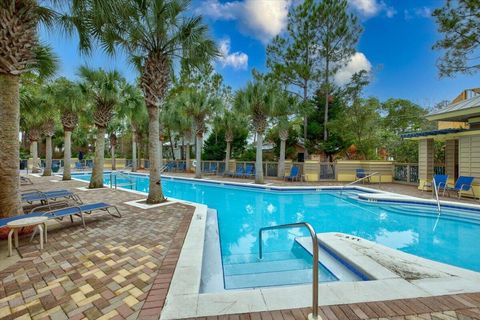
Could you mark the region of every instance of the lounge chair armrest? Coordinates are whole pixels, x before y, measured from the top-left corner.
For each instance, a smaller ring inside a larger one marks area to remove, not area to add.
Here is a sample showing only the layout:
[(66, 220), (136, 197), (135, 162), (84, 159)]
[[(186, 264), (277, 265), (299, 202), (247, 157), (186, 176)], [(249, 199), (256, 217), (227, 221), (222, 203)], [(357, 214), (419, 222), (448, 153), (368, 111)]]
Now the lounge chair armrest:
[[(461, 191), (467, 191), (471, 189), (473, 187), (469, 184), (462, 184), (460, 188)], [(467, 186), (466, 190), (465, 188), (464, 190), (464, 186)]]
[(23, 190), (20, 192), (24, 195), (29, 194), (40, 193), (44, 194), (43, 193), (41, 190), (37, 189), (26, 189), (28, 190)]
[[(30, 213), (37, 212), (41, 212), (43, 211), (47, 213), (52, 211), (52, 208), (59, 207), (59, 206), (64, 207), (70, 206), (69, 205), (68, 201), (59, 201), (57, 202), (53, 202), (46, 205), (37, 206), (30, 211)], [(48, 210), (45, 210), (46, 209)]]

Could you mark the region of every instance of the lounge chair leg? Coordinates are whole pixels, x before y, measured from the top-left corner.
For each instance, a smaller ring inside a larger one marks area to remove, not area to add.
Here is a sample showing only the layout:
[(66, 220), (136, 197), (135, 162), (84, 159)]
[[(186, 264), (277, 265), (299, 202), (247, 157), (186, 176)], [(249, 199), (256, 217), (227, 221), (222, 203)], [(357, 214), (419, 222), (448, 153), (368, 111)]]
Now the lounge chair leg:
[(70, 218), (72, 224), (73, 222), (73, 216), (70, 215)]
[(32, 233), (32, 234), (30, 238), (30, 242), (32, 242), (34, 238), (34, 237), (36, 234), (37, 229), (35, 228)]
[(47, 224), (45, 221), (44, 226), (44, 240), (46, 244), (48, 240), (47, 237)]
[(43, 245), (44, 235), (43, 237), (44, 233), (42, 232), (44, 232), (41, 224), (40, 224), (36, 227), (39, 229), (40, 239), (40, 250), (43, 250)]
[(86, 228), (86, 226), (83, 212), (79, 213), (81, 214), (82, 224), (83, 222), (83, 227)]
[(10, 230), (8, 234), (8, 246), (9, 256), (12, 256), (13, 255), (12, 244), (12, 236), (14, 232), (14, 229), (10, 229)]

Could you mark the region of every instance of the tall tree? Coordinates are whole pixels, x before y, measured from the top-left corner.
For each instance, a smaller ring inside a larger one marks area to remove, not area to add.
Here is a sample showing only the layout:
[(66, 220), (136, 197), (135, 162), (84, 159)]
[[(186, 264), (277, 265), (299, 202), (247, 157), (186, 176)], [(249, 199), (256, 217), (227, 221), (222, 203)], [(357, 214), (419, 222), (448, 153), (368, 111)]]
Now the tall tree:
[[(314, 83), (319, 79), (320, 69), (320, 64), (318, 52), (318, 36), (315, 28), (317, 24), (314, 12), (316, 5), (314, 0), (306, 0), (302, 3), (291, 7), (288, 15), (287, 30), (286, 35), (277, 35), (267, 47), (267, 65), (274, 75), (295, 93), (302, 97), (303, 101), (301, 113), (303, 114), (304, 121), (303, 128), (303, 136), (305, 143), (308, 139), (307, 137), (308, 123), (308, 116), (310, 108), (310, 100)], [(306, 149), (304, 158), (308, 158), (308, 153)]]
[(443, 34), (443, 38), (436, 42), (433, 49), (444, 50), (444, 55), (438, 59), (438, 67), (441, 76), (453, 76), (458, 73), (462, 74), (472, 74), (480, 70), (480, 58), (479, 54), (480, 46), (480, 0), (447, 0), (444, 6), (433, 11), (432, 15), (435, 17), (438, 27), (438, 31)]
[(213, 94), (205, 90), (192, 88), (187, 88), (180, 96), (182, 106), (183, 105), (184, 117), (191, 117), (193, 122), (196, 139), (196, 157), (195, 178), (201, 178), (202, 174), (201, 158), (203, 142), (203, 137), (206, 130), (206, 125), (213, 117), (222, 104), (220, 100), (213, 92)]
[(52, 97), (56, 106), (60, 112), (60, 117), (64, 132), (64, 161), (63, 180), (71, 180), (71, 158), (72, 150), (71, 146), (72, 142), (72, 133), (78, 124), (78, 115), (84, 108), (85, 101), (81, 92), (79, 85), (63, 77), (56, 80), (51, 84), (49, 85), (48, 90)]
[(148, 121), (148, 116), (143, 95), (140, 89), (128, 83), (122, 87), (122, 92), (123, 98), (119, 106), (118, 114), (119, 118), (125, 119), (131, 130), (132, 148), (132, 171), (134, 172), (138, 169), (137, 156), (137, 138), (144, 129)]
[(106, 72), (101, 69), (93, 70), (86, 67), (80, 67), (78, 74), (81, 80), (81, 86), (82, 90), (86, 96), (91, 101), (93, 109), (93, 119), (97, 130), (96, 137), (94, 165), (93, 168), (89, 188), (103, 188), (104, 155), (105, 149), (105, 139), (106, 129), (113, 115), (115, 107), (119, 104), (121, 99), (120, 90), (121, 84), (124, 80), (117, 71), (112, 71)]
[(234, 106), (236, 110), (246, 115), (249, 119), (255, 131), (256, 137), (256, 159), (255, 168), (256, 172), (255, 177), (255, 183), (261, 184), (264, 183), (262, 154), (263, 140), (263, 136), (268, 125), (268, 120), (272, 113), (273, 107), (276, 103), (277, 89), (268, 81), (261, 77), (256, 77), (255, 82), (248, 82), (245, 88), (238, 91), (235, 99)]
[(150, 170), (149, 193), (146, 202), (152, 204), (165, 201), (160, 182), (160, 158), (159, 127), (160, 111), (164, 106), (174, 61), (181, 57), (189, 64), (195, 65), (199, 62), (203, 63), (218, 54), (214, 42), (208, 38), (207, 27), (199, 16), (189, 17), (186, 14), (189, 4), (189, 0), (120, 0), (115, 2), (114, 12), (106, 12), (103, 8), (96, 5), (97, 1), (90, 0), (93, 4), (75, 12), (82, 21), (85, 29), (92, 30), (107, 52), (113, 53), (116, 46), (122, 47), (140, 72), (140, 81), (149, 117), (149, 150)]
[(216, 128), (225, 131), (224, 139), (226, 143), (225, 158), (225, 171), (227, 172), (229, 167), (228, 167), (232, 151), (232, 144), (235, 138), (234, 133), (239, 131), (247, 126), (245, 119), (242, 115), (230, 110), (225, 109), (220, 117), (219, 117)]
[(0, 156), (0, 179), (2, 186), (0, 190), (0, 217), (16, 215), (22, 213), (19, 188), (19, 145), (18, 138), (19, 132), (20, 106), (19, 97), (20, 75), (34, 68), (38, 69), (45, 75), (54, 73), (56, 66), (55, 60), (50, 49), (39, 44), (37, 32), (38, 28), (41, 24), (51, 25), (57, 16), (50, 8), (43, 6), (36, 1), (2, 0), (0, 4), (1, 45), (0, 50), (0, 109)]
[(278, 169), (277, 176), (283, 179), (285, 172), (285, 166), (286, 144), (289, 134), (290, 125), (290, 121), (289, 117), (296, 113), (298, 109), (298, 104), (297, 99), (293, 96), (282, 90), (279, 94), (272, 111), (272, 114), (274, 121), (278, 127), (278, 132), (280, 140), (280, 151), (278, 165)]
[(347, 0), (321, 0), (315, 7), (312, 13), (314, 15), (315, 27), (317, 38), (315, 43), (319, 48), (318, 54), (323, 60), (322, 68), (323, 80), (323, 90), (325, 94), (324, 127), (323, 138), (325, 142), (328, 138), (328, 121), (331, 86), (331, 79), (349, 60), (353, 55), (362, 30), (356, 16), (348, 11), (348, 4)]
[(42, 176), (52, 176), (52, 157), (53, 153), (52, 138), (55, 133), (55, 127), (56, 123), (57, 115), (51, 96), (45, 96), (42, 107), (40, 111), (43, 119), (41, 129), (42, 133), (45, 137), (46, 144), (45, 153), (45, 168)]

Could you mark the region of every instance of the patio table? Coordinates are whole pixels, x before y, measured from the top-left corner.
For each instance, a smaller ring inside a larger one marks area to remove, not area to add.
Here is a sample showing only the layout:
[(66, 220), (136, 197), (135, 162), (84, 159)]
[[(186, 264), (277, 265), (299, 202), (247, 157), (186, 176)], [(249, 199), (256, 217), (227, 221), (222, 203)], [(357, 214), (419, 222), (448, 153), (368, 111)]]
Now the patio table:
[(16, 249), (19, 246), (18, 241), (18, 230), (22, 228), (32, 226), (36, 227), (39, 231), (40, 239), (40, 249), (43, 250), (43, 245), (44, 237), (45, 235), (45, 244), (47, 241), (47, 226), (46, 222), (48, 221), (48, 217), (28, 217), (30, 218), (17, 219), (6, 224), (10, 229), (8, 236), (8, 244), (9, 256), (12, 256), (12, 235), (14, 235), (15, 247)]

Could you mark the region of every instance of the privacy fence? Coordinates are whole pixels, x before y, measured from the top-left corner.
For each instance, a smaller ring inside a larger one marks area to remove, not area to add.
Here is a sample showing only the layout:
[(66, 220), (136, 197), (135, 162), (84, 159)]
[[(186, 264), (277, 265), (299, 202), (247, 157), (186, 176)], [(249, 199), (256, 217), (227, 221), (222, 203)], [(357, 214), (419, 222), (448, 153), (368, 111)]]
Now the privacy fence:
[[(414, 163), (397, 163), (390, 161), (375, 161), (341, 160), (333, 162), (323, 162), (310, 160), (303, 162), (294, 162), (286, 159), (284, 175), (288, 176), (293, 166), (298, 167), (299, 174), (303, 180), (310, 181), (335, 181), (346, 182), (355, 180), (357, 169), (362, 169), (367, 173), (376, 173), (371, 182), (380, 182), (384, 183), (393, 182), (407, 184), (418, 184), (418, 164)], [(221, 175), (227, 172), (245, 171), (255, 167), (255, 161), (248, 161), (230, 160), (227, 167), (224, 161), (220, 161), (207, 160), (201, 162), (202, 171), (206, 174), (214, 174)], [(165, 168), (167, 172), (184, 172), (186, 168), (186, 160), (164, 160)], [(268, 161), (263, 161), (263, 170), (265, 177), (272, 178), (279, 176), (278, 167), (278, 162)], [(80, 161), (74, 157), (72, 160), (72, 169), (87, 170), (93, 168), (93, 160), (89, 159)], [(115, 161), (116, 170), (129, 169), (132, 167), (132, 159), (117, 158)], [(31, 171), (33, 160), (20, 160), (20, 166), (21, 170), (27, 170)], [(435, 164), (434, 169), (434, 174), (445, 174), (445, 164)], [(137, 159), (137, 167), (148, 169), (149, 165), (148, 159)], [(63, 159), (53, 159), (52, 166), (61, 170), (64, 165)], [(112, 167), (112, 159), (107, 158), (105, 161), (105, 169), (110, 170)], [(193, 171), (196, 164), (194, 160), (191, 160), (190, 168)], [(45, 162), (42, 158), (40, 165), (45, 168)]]

